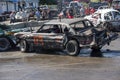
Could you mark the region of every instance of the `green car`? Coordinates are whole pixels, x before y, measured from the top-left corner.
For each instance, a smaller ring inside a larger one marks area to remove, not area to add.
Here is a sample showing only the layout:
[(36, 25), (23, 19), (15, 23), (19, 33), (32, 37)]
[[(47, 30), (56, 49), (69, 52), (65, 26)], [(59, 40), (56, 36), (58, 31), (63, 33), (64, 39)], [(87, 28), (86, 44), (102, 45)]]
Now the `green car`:
[(13, 34), (17, 32), (27, 31), (26, 30), (26, 28), (17, 29), (13, 29), (10, 27), (6, 25), (2, 24), (0, 24), (0, 51), (5, 51), (11, 48), (12, 48), (16, 47), (17, 43), (17, 39), (15, 38)]

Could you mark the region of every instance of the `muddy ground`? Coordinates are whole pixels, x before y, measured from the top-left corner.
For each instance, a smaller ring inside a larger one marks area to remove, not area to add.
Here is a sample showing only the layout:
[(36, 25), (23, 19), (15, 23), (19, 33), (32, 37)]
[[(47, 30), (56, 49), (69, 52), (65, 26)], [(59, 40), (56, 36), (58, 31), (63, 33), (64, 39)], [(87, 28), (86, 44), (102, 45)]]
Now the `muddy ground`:
[(102, 49), (103, 57), (90, 57), (91, 50), (89, 49), (85, 49), (81, 51), (79, 56), (75, 57), (68, 56), (63, 53), (64, 52), (60, 52), (54, 51), (56, 52), (50, 51), (45, 51), (29, 53), (21, 53), (18, 48), (4, 52), (0, 52), (0, 80), (120, 80), (120, 43), (119, 45), (120, 38), (118, 38), (118, 39), (112, 42), (110, 46), (104, 46)]

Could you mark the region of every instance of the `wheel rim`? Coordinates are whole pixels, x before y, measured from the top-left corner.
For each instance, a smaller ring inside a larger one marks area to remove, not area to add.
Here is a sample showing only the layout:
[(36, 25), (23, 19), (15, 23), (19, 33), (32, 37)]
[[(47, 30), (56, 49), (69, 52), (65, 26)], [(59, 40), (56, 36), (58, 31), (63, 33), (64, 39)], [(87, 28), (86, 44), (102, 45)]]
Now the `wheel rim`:
[(3, 51), (8, 49), (10, 44), (8, 40), (5, 38), (0, 38), (0, 50)]
[(76, 48), (74, 44), (70, 43), (67, 45), (67, 50), (70, 54), (75, 52)]

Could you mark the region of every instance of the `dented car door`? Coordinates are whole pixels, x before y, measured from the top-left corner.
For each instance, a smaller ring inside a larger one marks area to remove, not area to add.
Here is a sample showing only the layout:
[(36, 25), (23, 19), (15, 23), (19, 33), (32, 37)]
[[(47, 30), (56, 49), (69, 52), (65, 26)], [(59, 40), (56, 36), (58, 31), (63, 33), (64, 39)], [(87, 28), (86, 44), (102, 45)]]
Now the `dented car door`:
[(48, 28), (43, 28), (38, 31), (38, 32), (33, 34), (33, 41), (34, 45), (38, 46), (42, 46), (40, 47), (50, 49), (52, 48), (57, 49), (62, 49), (63, 47), (63, 41), (64, 37), (63, 39), (64, 35), (61, 31), (61, 27), (57, 25), (58, 26), (58, 30), (57, 31), (56, 25), (49, 25), (49, 28), (48, 25), (43, 26)]

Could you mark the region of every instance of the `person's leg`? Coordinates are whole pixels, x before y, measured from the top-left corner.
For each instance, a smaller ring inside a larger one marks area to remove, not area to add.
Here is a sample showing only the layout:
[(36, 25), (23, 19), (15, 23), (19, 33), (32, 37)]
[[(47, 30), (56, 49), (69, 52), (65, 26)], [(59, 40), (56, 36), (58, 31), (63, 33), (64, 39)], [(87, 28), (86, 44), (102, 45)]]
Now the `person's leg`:
[(10, 23), (11, 25), (12, 21), (10, 18)]

